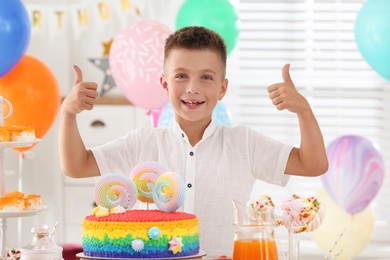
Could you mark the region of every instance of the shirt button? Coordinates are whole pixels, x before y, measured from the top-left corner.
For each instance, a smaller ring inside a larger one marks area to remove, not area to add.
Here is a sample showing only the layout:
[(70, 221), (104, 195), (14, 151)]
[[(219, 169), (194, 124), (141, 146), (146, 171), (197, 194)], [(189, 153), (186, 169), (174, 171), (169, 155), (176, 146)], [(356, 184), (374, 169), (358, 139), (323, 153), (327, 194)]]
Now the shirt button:
[(188, 188), (191, 188), (192, 186), (191, 182), (190, 184), (189, 182), (187, 185)]
[(184, 138), (185, 135), (183, 133), (180, 135)]
[(194, 153), (192, 151), (189, 153), (191, 157), (192, 155), (193, 157)]

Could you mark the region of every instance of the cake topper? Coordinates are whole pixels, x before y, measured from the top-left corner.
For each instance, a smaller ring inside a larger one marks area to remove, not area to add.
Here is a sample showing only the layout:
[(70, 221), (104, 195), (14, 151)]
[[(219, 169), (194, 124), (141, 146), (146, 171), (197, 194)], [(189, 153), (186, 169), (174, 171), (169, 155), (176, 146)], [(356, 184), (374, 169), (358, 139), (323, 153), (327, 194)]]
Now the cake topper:
[(185, 183), (181, 176), (177, 173), (168, 171), (164, 166), (156, 162), (144, 162), (139, 164), (133, 169), (128, 177), (118, 173), (110, 173), (103, 176), (96, 182), (94, 192), (95, 202), (97, 206), (91, 213), (97, 217), (107, 216), (111, 214), (126, 212), (126, 209), (131, 209), (135, 204), (137, 200), (148, 203), (155, 203), (158, 209), (165, 212), (174, 212), (181, 207), (185, 199)]

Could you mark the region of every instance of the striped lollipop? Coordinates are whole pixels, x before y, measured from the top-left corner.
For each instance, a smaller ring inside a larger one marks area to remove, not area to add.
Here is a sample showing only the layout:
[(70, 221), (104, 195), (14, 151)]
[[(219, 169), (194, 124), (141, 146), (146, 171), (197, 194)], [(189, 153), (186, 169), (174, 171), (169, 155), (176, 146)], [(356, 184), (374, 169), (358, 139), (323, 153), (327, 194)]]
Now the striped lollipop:
[(154, 203), (153, 198), (153, 190), (155, 186), (157, 180), (161, 174), (168, 171), (166, 167), (156, 162), (150, 162), (148, 161), (140, 163), (133, 168), (129, 175), (130, 179), (134, 182), (137, 188), (138, 194), (138, 199), (143, 202)]
[(95, 200), (96, 204), (110, 209), (115, 207), (119, 205), (127, 209), (131, 209), (135, 204), (137, 200), (137, 190), (135, 184), (127, 177), (121, 174), (115, 173), (110, 173), (103, 176), (97, 181), (95, 185), (94, 192)]
[(184, 181), (181, 176), (176, 173), (172, 172), (166, 172), (157, 179), (155, 187), (153, 191), (153, 196), (154, 202), (159, 210), (166, 212), (173, 212), (177, 210), (184, 202), (185, 196), (185, 185)]

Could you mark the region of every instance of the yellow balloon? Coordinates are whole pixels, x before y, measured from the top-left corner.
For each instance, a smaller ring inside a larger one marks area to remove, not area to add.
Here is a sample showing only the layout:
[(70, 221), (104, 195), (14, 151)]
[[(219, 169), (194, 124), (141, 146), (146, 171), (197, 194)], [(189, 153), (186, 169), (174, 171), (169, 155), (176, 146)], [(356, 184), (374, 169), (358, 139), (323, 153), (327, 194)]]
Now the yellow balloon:
[(341, 250), (343, 251), (337, 259), (338, 260), (349, 260), (358, 256), (370, 242), (374, 225), (374, 218), (372, 210), (369, 206), (358, 214), (352, 215), (348, 213), (335, 204), (324, 189), (321, 189), (316, 195), (317, 199), (325, 205), (326, 209), (326, 215), (320, 227), (312, 232), (311, 233), (313, 238), (321, 248), (325, 255), (330, 250), (345, 227), (344, 235), (339, 240), (336, 246), (334, 247), (332, 255), (334, 255)]

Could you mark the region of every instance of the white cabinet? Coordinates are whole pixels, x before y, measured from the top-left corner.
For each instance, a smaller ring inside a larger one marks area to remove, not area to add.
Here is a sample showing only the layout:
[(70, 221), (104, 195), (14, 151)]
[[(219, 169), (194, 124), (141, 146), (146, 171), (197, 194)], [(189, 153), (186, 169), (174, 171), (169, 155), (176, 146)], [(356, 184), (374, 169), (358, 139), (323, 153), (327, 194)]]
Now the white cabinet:
[[(94, 109), (90, 111), (83, 111), (77, 118), (79, 130), (83, 140), (87, 148), (102, 144), (114, 139), (122, 136), (129, 131), (142, 126), (151, 124), (151, 120), (144, 110), (128, 105), (95, 105)], [(93, 178), (88, 178), (76, 179), (63, 176), (63, 211), (64, 220), (63, 241), (69, 243), (77, 242), (81, 244), (82, 234), (82, 222), (86, 215), (90, 215), (94, 205), (94, 187), (97, 177)]]

